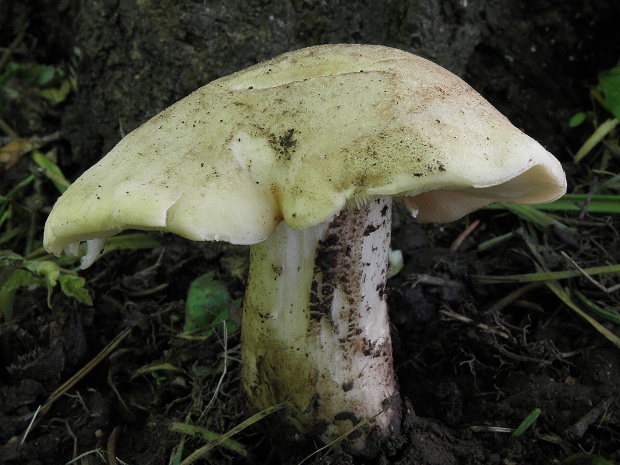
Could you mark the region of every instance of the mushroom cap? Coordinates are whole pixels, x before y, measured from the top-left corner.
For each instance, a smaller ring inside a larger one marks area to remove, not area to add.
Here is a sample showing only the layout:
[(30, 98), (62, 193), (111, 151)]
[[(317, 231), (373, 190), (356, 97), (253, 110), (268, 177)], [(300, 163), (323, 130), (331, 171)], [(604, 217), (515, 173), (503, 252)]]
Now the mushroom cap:
[(170, 231), (192, 240), (224, 240), (238, 244), (254, 244), (267, 238), (282, 219), (295, 230), (321, 223), (339, 212), (346, 204), (360, 204), (375, 196), (399, 195), (420, 221), (451, 221), (492, 202), (541, 203), (555, 200), (566, 191), (566, 181), (560, 163), (534, 140), (525, 135), (460, 78), (428, 60), (397, 49), (365, 45), (324, 45), (293, 51), (212, 82), (179, 101), (129, 134), (107, 155), (72, 184), (55, 205), (45, 225), (44, 246), (50, 252), (75, 251), (80, 241), (102, 240), (127, 228)]

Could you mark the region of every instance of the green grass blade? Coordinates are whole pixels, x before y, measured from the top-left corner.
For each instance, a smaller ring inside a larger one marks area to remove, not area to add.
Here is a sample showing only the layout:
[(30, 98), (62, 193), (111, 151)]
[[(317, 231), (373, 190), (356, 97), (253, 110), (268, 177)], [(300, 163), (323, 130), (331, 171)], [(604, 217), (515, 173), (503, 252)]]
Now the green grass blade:
[(620, 196), (614, 195), (600, 195), (572, 194), (567, 194), (556, 201), (549, 204), (539, 206), (540, 209), (546, 211), (580, 211), (583, 209), (590, 213), (620, 214)]
[[(578, 212), (584, 210), (590, 213), (615, 214), (620, 214), (620, 196), (616, 195), (599, 195), (577, 194), (566, 194), (561, 198), (551, 203), (525, 207), (541, 211), (558, 212)], [(510, 208), (505, 204), (492, 204), (485, 208), (492, 210), (505, 210)]]
[(525, 220), (531, 223), (535, 224), (544, 229), (553, 226), (563, 229), (568, 229), (568, 227), (559, 221), (555, 219), (533, 206), (529, 205), (524, 205), (504, 204), (503, 207)]
[(490, 239), (480, 243), (477, 247), (477, 252), (483, 252), (490, 249), (494, 248), (496, 246), (505, 243), (517, 235), (513, 232), (508, 233), (494, 237)]
[(620, 325), (620, 315), (616, 313), (612, 312), (601, 307), (594, 303), (578, 290), (576, 289), (572, 291), (576, 298), (592, 312), (596, 314), (599, 317), (616, 324)]
[(620, 349), (620, 339), (614, 334), (585, 312), (573, 302), (568, 292), (565, 291), (556, 281), (546, 283), (547, 287), (563, 302), (578, 315), (584, 319), (589, 323), (601, 334), (611, 342), (616, 348)]
[(60, 193), (64, 193), (71, 183), (65, 178), (65, 177), (60, 168), (53, 162), (49, 159), (41, 152), (35, 149), (32, 154), (32, 159), (41, 169), (46, 177), (50, 179)]
[(610, 133), (613, 131), (620, 121), (616, 118), (610, 118), (603, 123), (598, 127), (596, 129), (584, 143), (575, 155), (574, 160), (575, 164), (579, 162), (599, 143)]
[[(213, 431), (200, 427), (183, 423), (174, 423), (169, 427), (172, 431), (192, 436), (199, 436), (205, 441), (209, 442), (218, 440), (221, 435)], [(226, 448), (242, 457), (246, 457), (249, 455), (247, 449), (239, 442), (229, 438), (229, 439), (220, 442), (221, 445)]]
[(514, 431), (511, 436), (515, 438), (520, 437), (526, 430), (530, 428), (533, 423), (537, 420), (541, 413), (541, 408), (536, 408), (526, 417)]
[(495, 276), (473, 275), (472, 278), (478, 282), (483, 283), (517, 283), (540, 282), (574, 278), (583, 276), (585, 274), (592, 276), (602, 274), (620, 273), (620, 265), (607, 265), (605, 266), (593, 267), (583, 269), (583, 272), (578, 270), (571, 270), (551, 272), (542, 272), (501, 276)]
[(231, 437), (257, 422), (283, 408), (289, 403), (287, 402), (283, 402), (257, 413), (233, 428), (194, 452), (184, 460), (180, 465), (189, 465), (207, 454), (214, 448), (218, 446)]

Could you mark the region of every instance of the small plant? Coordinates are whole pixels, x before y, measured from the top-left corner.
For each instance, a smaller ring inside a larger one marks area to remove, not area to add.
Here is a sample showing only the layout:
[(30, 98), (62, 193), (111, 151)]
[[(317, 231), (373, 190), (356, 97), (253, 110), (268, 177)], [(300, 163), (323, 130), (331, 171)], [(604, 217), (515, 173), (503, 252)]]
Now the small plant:
[(13, 318), (13, 308), (14, 300), (17, 290), (21, 287), (29, 288), (46, 286), (48, 295), (47, 300), (48, 306), (51, 307), (51, 296), (54, 288), (58, 283), (63, 293), (87, 305), (92, 305), (92, 300), (88, 292), (84, 287), (85, 279), (77, 275), (74, 271), (62, 268), (56, 260), (27, 259), (15, 253), (8, 251), (0, 251), (0, 313), (6, 322)]
[[(10, 169), (21, 157), (30, 154), (33, 166), (32, 172), (14, 186), (2, 186), (9, 191), (0, 195), (0, 317), (6, 322), (13, 318), (14, 299), (19, 288), (35, 289), (44, 286), (48, 292), (47, 303), (51, 307), (51, 296), (53, 288), (58, 284), (64, 293), (87, 305), (93, 305), (85, 286), (85, 280), (67, 267), (76, 260), (59, 260), (45, 253), (41, 246), (38, 236), (38, 224), (40, 220), (39, 207), (45, 202), (42, 186), (48, 178), (60, 194), (65, 191), (69, 184), (58, 166), (52, 160), (54, 155), (53, 150), (46, 155), (38, 149), (36, 143), (27, 139), (15, 139), (0, 149), (0, 161), (12, 160), (4, 165), (4, 169)], [(18, 156), (16, 161), (13, 155), (17, 152)]]
[(600, 74), (598, 80), (598, 85), (591, 90), (590, 94), (594, 103), (598, 103), (607, 113), (611, 113), (611, 117), (607, 117), (602, 123), (595, 110), (588, 112), (580, 112), (574, 115), (569, 122), (569, 127), (575, 127), (590, 119), (595, 127), (594, 131), (577, 152), (574, 157), (574, 161), (578, 163), (591, 152), (602, 141), (604, 148), (602, 169), (606, 166), (611, 155), (620, 156), (620, 146), (618, 142), (618, 132), (617, 128), (620, 121), (620, 65), (609, 70)]
[(7, 99), (7, 84), (12, 80), (18, 80), (24, 82), (37, 93), (53, 104), (58, 104), (64, 102), (72, 90), (75, 90), (75, 80), (69, 76), (60, 68), (53, 66), (37, 64), (21, 64), (10, 60), (5, 66), (0, 75), (0, 114), (1, 114)]
[(29, 155), (29, 174), (13, 185), (4, 182), (0, 188), (0, 321), (12, 320), (16, 293), (20, 288), (33, 289), (46, 286), (48, 294), (47, 302), (50, 307), (53, 288), (58, 284), (65, 294), (87, 305), (93, 305), (85, 285), (85, 280), (68, 268), (75, 260), (59, 260), (47, 254), (41, 247), (39, 235), (43, 205), (48, 203), (44, 190), (48, 182), (54, 185), (58, 193), (62, 194), (70, 184), (55, 162), (56, 153), (54, 148), (43, 152), (42, 147), (49, 145), (59, 139), (58, 133), (44, 136), (20, 137), (1, 117), (8, 101), (15, 97), (15, 90), (11, 84), (18, 82), (53, 105), (64, 103), (75, 87), (75, 80), (58, 67), (38, 64), (23, 64), (10, 60), (11, 50), (19, 44), (20, 37), (7, 49), (0, 59), (0, 128), (8, 137), (0, 145), (0, 169), (6, 171), (13, 169)]
[[(20, 288), (31, 290), (43, 287), (47, 288), (47, 303), (50, 308), (53, 289), (58, 285), (64, 294), (86, 305), (92, 305), (92, 300), (86, 287), (86, 280), (76, 273), (78, 258), (74, 257), (57, 258), (46, 253), (41, 244), (40, 231), (42, 219), (40, 214), (41, 206), (46, 202), (42, 186), (46, 183), (52, 184), (61, 195), (70, 184), (54, 160), (53, 150), (45, 154), (37, 148), (37, 143), (28, 139), (15, 139), (0, 149), (0, 163), (9, 150), (19, 150), (20, 158), (30, 154), (33, 167), (30, 174), (13, 186), (2, 186), (9, 190), (5, 193), (0, 193), (0, 321), (10, 321), (14, 316), (14, 303), (17, 292)], [(108, 243), (104, 251), (154, 248), (160, 246), (159, 242), (144, 234), (125, 234)], [(77, 257), (82, 256), (86, 250), (81, 250)]]

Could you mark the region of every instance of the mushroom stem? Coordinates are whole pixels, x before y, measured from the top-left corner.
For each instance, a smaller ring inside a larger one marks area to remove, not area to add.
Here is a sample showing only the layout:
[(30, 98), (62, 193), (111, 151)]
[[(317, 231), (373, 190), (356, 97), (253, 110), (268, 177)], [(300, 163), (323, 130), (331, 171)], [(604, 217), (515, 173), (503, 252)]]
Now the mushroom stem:
[[(288, 407), (277, 413), (278, 419), (270, 421), (271, 435), (282, 448), (296, 453), (329, 443), (349, 433), (341, 448), (354, 455), (372, 457), (389, 436), (398, 432), (400, 420), (400, 400), (394, 376), (389, 320), (387, 311), (386, 278), (391, 226), (391, 197), (381, 197), (356, 208), (345, 209), (336, 217), (317, 226), (297, 231), (282, 222), (267, 240), (251, 247), (250, 274), (245, 298), (242, 325), (242, 383), (251, 408), (258, 411), (285, 401), (289, 402)], [(351, 432), (360, 422), (365, 423)]]

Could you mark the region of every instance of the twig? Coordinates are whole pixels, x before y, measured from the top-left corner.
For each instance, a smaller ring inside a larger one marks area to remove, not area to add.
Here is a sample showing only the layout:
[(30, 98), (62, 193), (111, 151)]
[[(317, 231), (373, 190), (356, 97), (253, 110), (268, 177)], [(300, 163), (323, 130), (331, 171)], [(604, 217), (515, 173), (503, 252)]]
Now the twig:
[(496, 342), (495, 346), (499, 351), (500, 353), (505, 356), (512, 359), (523, 362), (535, 363), (545, 365), (550, 365), (554, 362), (551, 360), (537, 359), (537, 358), (515, 354), (509, 351)]
[(228, 360), (227, 352), (228, 340), (228, 335), (226, 321), (222, 319), (223, 335), (223, 340), (224, 366), (220, 377), (209, 402), (203, 411), (200, 417), (199, 422), (201, 422), (206, 413), (210, 410), (216, 399), (225, 378), (227, 374)]
[(22, 28), (17, 35), (10, 44), (5, 50), (3, 54), (0, 58), (0, 70), (2, 70), (9, 60), (13, 53), (21, 43), (25, 36), (26, 31), (29, 25), (27, 24), (22, 27)]
[(108, 460), (110, 465), (118, 465), (118, 462), (116, 458), (116, 444), (118, 436), (119, 427), (118, 426), (113, 429), (108, 438), (107, 447), (106, 452), (107, 450)]
[(37, 416), (41, 409), (41, 405), (39, 405), (36, 410), (24, 433), (20, 442), (22, 445), (25, 441), (27, 436), (34, 425), (35, 418), (37, 418)]
[(439, 312), (448, 317), (466, 324), (473, 325), (477, 328), (483, 331), (489, 332), (493, 334), (497, 335), (505, 339), (510, 339), (510, 336), (506, 333), (502, 331), (492, 328), (487, 325), (483, 323), (476, 323), (470, 318), (460, 314), (455, 313), (451, 310), (443, 309)]
[(10, 139), (14, 139), (19, 137), (18, 133), (13, 130), (13, 129), (4, 119), (0, 118), (0, 128), (4, 133), (8, 135)]
[(614, 401), (614, 396), (611, 396), (603, 400), (584, 415), (574, 424), (566, 429), (566, 434), (571, 438), (575, 440), (581, 440), (587, 429), (599, 418), (607, 411)]
[[(49, 134), (40, 136), (36, 135), (24, 138), (38, 147), (40, 147), (48, 144), (62, 139), (61, 131), (56, 131)], [(0, 137), (0, 145), (5, 145), (18, 137), (16, 133), (15, 135), (11, 136)]]
[(96, 356), (77, 372), (68, 380), (51, 393), (45, 403), (36, 410), (28, 427), (22, 436), (21, 444), (25, 441), (26, 437), (32, 428), (37, 425), (49, 410), (55, 401), (59, 398), (75, 385), (114, 350), (131, 331), (128, 327), (120, 333)]
[(480, 220), (475, 220), (463, 231), (461, 232), (453, 242), (450, 247), (451, 252), (455, 253), (465, 240), (466, 238), (470, 236), (473, 231), (477, 228), (480, 223)]
[[(5, 50), (0, 59), (0, 72), (5, 67), (13, 53), (17, 48), (24, 38), (28, 25), (27, 23), (20, 31), (10, 44)], [(18, 137), (18, 134), (11, 128), (9, 124), (5, 122), (1, 117), (0, 119), (0, 129), (8, 135), (14, 138)]]
[(99, 449), (95, 449), (83, 453), (78, 456), (72, 460), (66, 463), (65, 465), (68, 465), (76, 463), (80, 460), (88, 456), (96, 454), (97, 455), (102, 459), (105, 460), (102, 451)]
[(540, 286), (542, 284), (538, 282), (531, 282), (526, 285), (519, 288), (505, 296), (499, 300), (497, 302), (487, 309), (485, 313), (497, 313), (499, 312), (509, 305), (513, 303), (532, 290)]
[(565, 258), (588, 280), (599, 289), (604, 292), (608, 294), (620, 289), (620, 283), (613, 286), (608, 288), (603, 285), (594, 279), (570, 257), (562, 250), (561, 255)]

